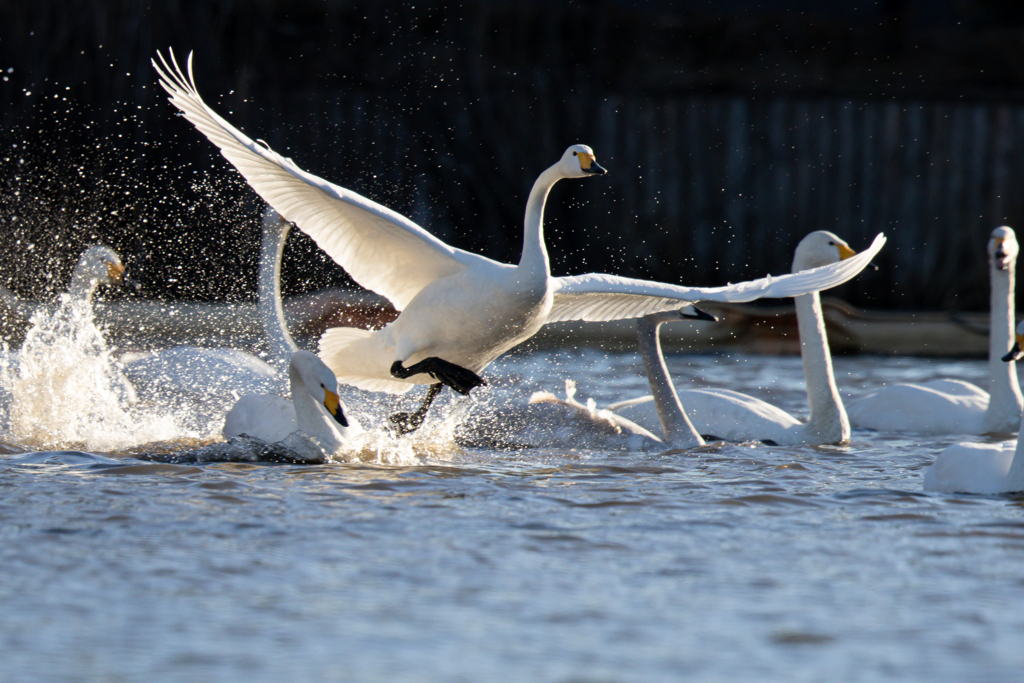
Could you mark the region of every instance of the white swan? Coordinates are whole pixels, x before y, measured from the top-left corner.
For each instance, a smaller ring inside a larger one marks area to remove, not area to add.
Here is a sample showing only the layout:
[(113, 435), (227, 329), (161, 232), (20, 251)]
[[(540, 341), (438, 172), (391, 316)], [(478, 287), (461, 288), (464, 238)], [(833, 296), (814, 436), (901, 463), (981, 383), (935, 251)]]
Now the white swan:
[[(1007, 493), (1024, 491), (1024, 442), (1019, 435), (1017, 440), (996, 444), (972, 443), (961, 443), (948, 447), (940, 453), (933, 464), (926, 469), (924, 477), (924, 490), (940, 492), (987, 494)], [(1024, 357), (1024, 321), (1016, 329), (1016, 340), (1011, 350), (1001, 359), (1011, 366)], [(1024, 417), (1018, 427), (1018, 434), (1024, 433)]]
[(884, 387), (849, 404), (849, 415), (852, 426), (883, 431), (900, 431), (932, 434), (1007, 433), (1015, 431), (1024, 413), (1024, 403), (1018, 381), (1015, 363), (1003, 363), (1001, 359), (1010, 348), (1013, 336), (1015, 309), (1014, 292), (1015, 266), (1019, 248), (1012, 228), (1003, 226), (993, 230), (988, 245), (991, 289), (988, 392), (970, 383), (958, 380), (939, 379), (919, 384), (900, 383)]
[(345, 415), (345, 407), (338, 397), (338, 384), (333, 372), (316, 356), (310, 352), (299, 350), (292, 355), (288, 369), (292, 400), (273, 395), (247, 395), (242, 397), (227, 414), (223, 431), (226, 438), (245, 434), (269, 443), (281, 442), (294, 432), (298, 431), (312, 439), (329, 455), (334, 455), (356, 435), (364, 431), (356, 419)]
[[(9, 306), (30, 322), (39, 323), (41, 314), (45, 320), (50, 311), (59, 318), (47, 321), (48, 326), (55, 326), (62, 334), (74, 335), (76, 343), (84, 343), (85, 339), (91, 337), (105, 348), (102, 336), (94, 326), (92, 305), (95, 292), (101, 286), (108, 285), (137, 287), (136, 283), (129, 278), (117, 252), (105, 245), (92, 245), (81, 254), (74, 269), (67, 289), (56, 308), (22, 300), (10, 293)], [(137, 396), (133, 386), (118, 367), (110, 367), (108, 381), (122, 403), (133, 406), (137, 401)], [(8, 377), (17, 377), (20, 373), (18, 352), (5, 347), (0, 355), (0, 364)]]
[(284, 391), (287, 387), (286, 370), (293, 352), (299, 349), (288, 332), (283, 313), (280, 291), (280, 269), (285, 243), (291, 226), (268, 206), (262, 221), (261, 254), (258, 276), (258, 296), (257, 307), (270, 351), (268, 362), (239, 349), (181, 346), (140, 353), (126, 354), (122, 359), (127, 377), (139, 386), (146, 385), (149, 391), (170, 397), (182, 397), (191, 401), (237, 397), (239, 389), (249, 392)]
[(415, 384), (433, 384), (417, 413), (397, 417), (401, 429), (415, 428), (443, 383), (463, 395), (485, 382), (477, 375), (495, 358), (534, 335), (546, 323), (568, 320), (604, 321), (636, 317), (701, 301), (749, 301), (763, 297), (786, 297), (839, 285), (862, 270), (885, 241), (881, 234), (863, 257), (808, 272), (714, 288), (690, 288), (601, 274), (551, 278), (543, 231), (543, 209), (551, 187), (560, 179), (604, 174), (589, 146), (574, 145), (536, 180), (527, 202), (522, 256), (518, 266), (503, 264), (447, 245), (406, 218), (351, 191), (302, 171), (295, 163), (247, 137), (210, 109), (197, 93), (189, 57), (187, 78), (171, 54), (172, 69), (164, 58), (153, 64), (172, 103), (206, 136), (239, 171), (259, 195), (307, 234), (361, 285), (385, 296), (401, 313), (396, 320), (377, 332), (351, 328), (330, 328), (321, 339), (319, 352), (341, 381), (368, 390), (404, 394)]
[[(671, 429), (682, 438), (692, 440), (691, 432), (732, 441), (760, 440), (781, 445), (842, 443), (850, 438), (850, 425), (834, 380), (830, 353), (818, 293), (795, 296), (795, 303), (810, 412), (807, 423), (801, 422), (786, 412), (764, 401), (735, 391), (722, 389), (690, 389), (678, 392), (678, 401), (661, 352), (656, 330), (666, 319), (658, 316), (639, 320), (639, 344), (654, 396), (613, 405), (609, 408), (658, 434), (659, 422), (665, 434)], [(796, 249), (792, 266), (793, 272), (851, 258), (856, 253), (841, 239), (828, 231), (816, 231), (803, 238)]]

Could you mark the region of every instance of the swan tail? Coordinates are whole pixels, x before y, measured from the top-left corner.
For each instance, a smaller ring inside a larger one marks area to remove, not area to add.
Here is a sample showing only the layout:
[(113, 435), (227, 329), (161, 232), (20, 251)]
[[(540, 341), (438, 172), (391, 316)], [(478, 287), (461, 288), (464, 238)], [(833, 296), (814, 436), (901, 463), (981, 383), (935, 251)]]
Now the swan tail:
[(350, 327), (329, 328), (321, 337), (319, 344), (319, 356), (335, 374), (339, 382), (368, 391), (402, 394), (407, 393), (415, 384), (390, 377), (389, 371), (394, 359), (393, 351), (385, 346), (381, 337), (376, 332)]

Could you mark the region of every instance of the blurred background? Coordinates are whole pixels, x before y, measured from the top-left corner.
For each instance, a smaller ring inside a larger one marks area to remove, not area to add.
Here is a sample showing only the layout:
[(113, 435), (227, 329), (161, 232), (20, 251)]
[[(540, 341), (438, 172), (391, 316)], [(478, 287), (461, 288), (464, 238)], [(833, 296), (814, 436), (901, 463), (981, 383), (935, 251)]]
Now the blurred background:
[[(83, 245), (101, 240), (118, 249), (151, 298), (244, 301), (254, 298), (261, 203), (219, 153), (167, 103), (149, 59), (171, 47), (182, 61), (192, 51), (200, 94), (225, 118), (310, 171), (402, 212), (450, 243), (505, 261), (518, 261), (526, 196), (535, 177), (573, 143), (589, 143), (610, 174), (602, 178), (558, 184), (547, 205), (547, 233), (554, 274), (600, 271), (690, 285), (713, 285), (788, 271), (796, 242), (812, 229), (831, 229), (860, 250), (880, 231), (890, 236), (879, 267), (833, 293), (862, 308), (908, 311), (985, 311), (989, 305), (985, 241), (998, 224), (1021, 228), (1024, 204), (1024, 3), (1008, 0), (769, 0), (413, 1), (397, 3), (357, 0), (36, 0), (0, 3), (0, 247), (5, 255), (0, 281), (28, 298), (61, 290)], [(345, 274), (298, 234), (286, 254), (285, 291), (291, 293), (346, 284)]]

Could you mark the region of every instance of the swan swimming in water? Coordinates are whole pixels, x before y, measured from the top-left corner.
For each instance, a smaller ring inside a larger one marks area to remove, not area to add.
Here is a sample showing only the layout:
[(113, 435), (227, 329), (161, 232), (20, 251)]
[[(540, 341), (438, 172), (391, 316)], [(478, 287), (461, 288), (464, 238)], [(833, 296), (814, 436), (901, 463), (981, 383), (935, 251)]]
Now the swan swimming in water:
[[(732, 390), (707, 388), (676, 391), (668, 374), (657, 336), (657, 327), (667, 319), (656, 317), (639, 320), (639, 339), (641, 354), (651, 382), (653, 396), (614, 404), (609, 408), (658, 434), (659, 422), (666, 431), (669, 424), (675, 433), (685, 435), (691, 432), (732, 441), (758, 440), (779, 445), (844, 443), (850, 439), (850, 424), (834, 379), (830, 352), (818, 293), (814, 292), (796, 297), (795, 302), (810, 412), (807, 422), (801, 422), (786, 412), (764, 401)], [(792, 268), (794, 272), (848, 259), (856, 254), (847, 243), (831, 232), (817, 231), (804, 236), (795, 252)]]
[(885, 242), (880, 234), (867, 252), (846, 262), (800, 273), (713, 288), (691, 288), (601, 274), (552, 278), (543, 232), (543, 209), (552, 186), (562, 178), (584, 178), (605, 174), (589, 146), (573, 145), (534, 183), (525, 210), (523, 254), (518, 265), (503, 264), (447, 245), (410, 220), (351, 191), (304, 172), (295, 163), (247, 137), (208, 107), (197, 92), (189, 56), (187, 78), (171, 54), (171, 67), (161, 54), (153, 64), (171, 101), (223, 153), (262, 198), (305, 232), (361, 285), (386, 297), (400, 313), (397, 319), (377, 332), (351, 328), (330, 328), (320, 340), (320, 354), (342, 382), (367, 390), (402, 394), (416, 384), (431, 384), (423, 404), (415, 413), (392, 416), (402, 432), (415, 429), (443, 384), (464, 395), (486, 382), (478, 375), (491, 361), (532, 336), (546, 323), (570, 320), (606, 321), (633, 318), (702, 301), (750, 301), (764, 297), (787, 297), (836, 286), (858, 274)]
[(127, 354), (122, 359), (127, 377), (137, 385), (146, 385), (150, 391), (159, 393), (164, 400), (185, 399), (191, 401), (220, 400), (231, 397), (233, 392), (254, 393), (283, 391), (288, 387), (287, 370), (292, 355), (298, 348), (287, 330), (280, 294), (280, 269), (285, 244), (291, 225), (269, 207), (264, 212), (262, 223), (257, 308), (270, 353), (267, 361), (235, 348), (210, 348), (191, 346), (180, 346), (141, 353)]
[(333, 372), (315, 354), (300, 350), (292, 355), (288, 369), (292, 399), (288, 400), (276, 395), (247, 395), (242, 397), (227, 414), (222, 434), (227, 438), (244, 434), (271, 443), (284, 441), (288, 436), (297, 431), (312, 439), (330, 456), (337, 454), (354, 437), (364, 431), (356, 419), (345, 414), (345, 407), (338, 397), (338, 384)]
[(1024, 404), (1014, 362), (1005, 363), (1001, 360), (1013, 343), (1015, 308), (1014, 294), (1015, 268), (1019, 247), (1013, 229), (1003, 226), (992, 231), (988, 246), (991, 291), (989, 349), (989, 371), (988, 392), (970, 383), (958, 380), (939, 379), (917, 384), (900, 383), (884, 387), (850, 403), (849, 415), (852, 426), (883, 431), (924, 433), (929, 434), (1009, 433), (1016, 430), (1024, 412)]
[[(961, 443), (948, 447), (940, 453), (933, 464), (926, 469), (924, 479), (924, 490), (938, 492), (988, 494), (1010, 493), (1024, 491), (1024, 441), (1019, 437), (1024, 431), (1024, 417), (1018, 427), (1018, 440), (996, 444), (974, 443)], [(1011, 349), (1001, 360), (1010, 365), (1024, 357), (1024, 321), (1016, 329), (1016, 339)]]

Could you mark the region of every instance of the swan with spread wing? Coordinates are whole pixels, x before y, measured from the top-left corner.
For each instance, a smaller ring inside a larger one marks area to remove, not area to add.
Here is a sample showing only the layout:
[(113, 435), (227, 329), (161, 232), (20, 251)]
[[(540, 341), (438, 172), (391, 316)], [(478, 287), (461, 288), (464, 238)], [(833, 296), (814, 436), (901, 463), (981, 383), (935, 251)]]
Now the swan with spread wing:
[(424, 403), (415, 413), (394, 416), (401, 432), (415, 429), (443, 384), (464, 395), (486, 382), (478, 375), (493, 360), (537, 333), (544, 324), (568, 320), (605, 321), (634, 318), (703, 301), (745, 302), (764, 297), (789, 297), (833, 287), (852, 278), (867, 265), (885, 241), (880, 234), (865, 252), (842, 262), (804, 272), (713, 288), (686, 287), (601, 274), (552, 277), (543, 232), (543, 211), (550, 190), (559, 179), (592, 177), (605, 174), (588, 145), (574, 145), (536, 179), (526, 205), (522, 256), (518, 265), (504, 264), (447, 245), (405, 217), (358, 194), (301, 170), (293, 161), (250, 139), (207, 106), (196, 89), (190, 54), (187, 77), (171, 55), (153, 62), (172, 104), (215, 145), (265, 201), (305, 232), (361, 286), (387, 297), (401, 315), (379, 331), (333, 327), (320, 340), (320, 354), (341, 382), (368, 390), (403, 394), (416, 384), (431, 384)]

